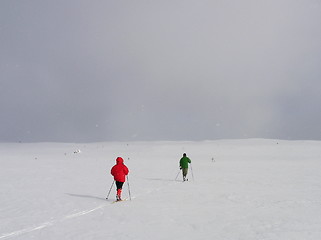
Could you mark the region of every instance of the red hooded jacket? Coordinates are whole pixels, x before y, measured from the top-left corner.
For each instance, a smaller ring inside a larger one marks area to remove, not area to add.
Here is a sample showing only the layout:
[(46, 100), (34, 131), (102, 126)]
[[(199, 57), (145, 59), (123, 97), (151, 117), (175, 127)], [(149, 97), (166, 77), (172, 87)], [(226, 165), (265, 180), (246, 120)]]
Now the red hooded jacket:
[(125, 166), (123, 162), (124, 162), (122, 158), (120, 157), (119, 156), (116, 160), (116, 165), (113, 166), (111, 170), (111, 175), (115, 176), (114, 177), (114, 180), (120, 182), (125, 182), (125, 178), (127, 174), (128, 176), (129, 171), (127, 167)]

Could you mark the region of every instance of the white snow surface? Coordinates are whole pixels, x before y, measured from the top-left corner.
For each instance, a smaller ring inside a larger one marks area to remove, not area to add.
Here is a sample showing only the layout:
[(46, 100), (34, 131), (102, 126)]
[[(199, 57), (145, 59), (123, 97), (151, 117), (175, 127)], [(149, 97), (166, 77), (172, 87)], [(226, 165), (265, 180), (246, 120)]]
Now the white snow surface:
[[(321, 141), (292, 141), (261, 139), (243, 139), (194, 142), (116, 142), (79, 144), (63, 143), (0, 143), (0, 208), (0, 240), (20, 239), (33, 240), (60, 240), (64, 239), (87, 240), (92, 239), (143, 240), (180, 239), (255, 240), (321, 240)], [(123, 197), (129, 200), (113, 204), (116, 190), (114, 186), (107, 201), (106, 196), (113, 182), (110, 170), (118, 156), (122, 156), (130, 171), (123, 189)], [(189, 182), (183, 182), (181, 174), (174, 180), (179, 172), (178, 163), (185, 151), (193, 162), (189, 170)]]

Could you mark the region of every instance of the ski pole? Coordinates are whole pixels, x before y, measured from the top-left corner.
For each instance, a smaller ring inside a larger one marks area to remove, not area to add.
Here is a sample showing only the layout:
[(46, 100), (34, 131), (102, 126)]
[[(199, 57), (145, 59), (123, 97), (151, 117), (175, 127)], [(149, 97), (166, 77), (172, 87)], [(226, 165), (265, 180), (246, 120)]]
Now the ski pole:
[(180, 171), (180, 169), (176, 176), (175, 181), (176, 181), (179, 175)]
[(128, 175), (127, 176), (127, 183), (128, 185), (129, 197), (131, 201), (131, 195), (129, 182)]
[(112, 184), (108, 193), (108, 194), (106, 198), (108, 201), (108, 198), (109, 196), (115, 181), (114, 179), (112, 183)]
[(194, 181), (195, 181), (194, 178), (192, 166), (192, 164), (190, 162), (192, 176), (193, 180)]

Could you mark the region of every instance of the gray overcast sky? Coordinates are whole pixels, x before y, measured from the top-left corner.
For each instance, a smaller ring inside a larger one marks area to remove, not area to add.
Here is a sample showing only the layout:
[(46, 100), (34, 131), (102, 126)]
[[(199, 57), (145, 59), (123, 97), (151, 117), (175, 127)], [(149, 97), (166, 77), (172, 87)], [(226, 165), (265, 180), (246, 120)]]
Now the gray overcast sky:
[(268, 138), (321, 140), (321, 0), (163, 0), (159, 1), (141, 0), (0, 0), (0, 141), (21, 141), (25, 142), (40, 141), (82, 142), (103, 141), (162, 140), (205, 140), (225, 138)]

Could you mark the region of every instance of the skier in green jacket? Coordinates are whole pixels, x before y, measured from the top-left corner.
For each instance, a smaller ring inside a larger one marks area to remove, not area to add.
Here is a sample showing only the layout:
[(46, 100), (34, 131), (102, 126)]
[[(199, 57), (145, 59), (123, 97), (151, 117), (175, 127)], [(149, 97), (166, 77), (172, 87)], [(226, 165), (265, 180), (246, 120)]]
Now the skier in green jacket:
[(183, 177), (183, 181), (187, 181), (188, 179), (187, 180), (186, 176), (188, 172), (188, 163), (191, 163), (191, 160), (187, 157), (186, 153), (184, 153), (182, 158), (181, 158), (179, 163), (180, 167), (180, 168), (182, 171)]

